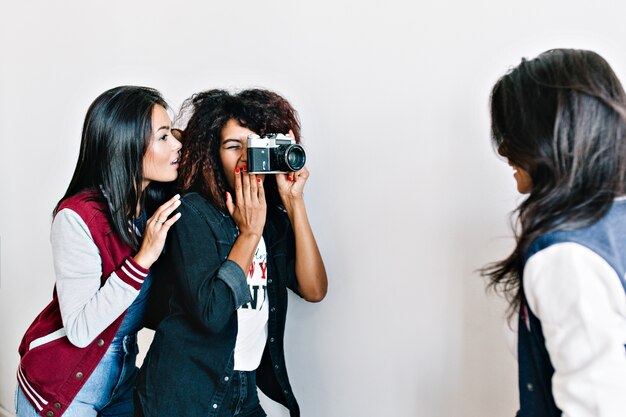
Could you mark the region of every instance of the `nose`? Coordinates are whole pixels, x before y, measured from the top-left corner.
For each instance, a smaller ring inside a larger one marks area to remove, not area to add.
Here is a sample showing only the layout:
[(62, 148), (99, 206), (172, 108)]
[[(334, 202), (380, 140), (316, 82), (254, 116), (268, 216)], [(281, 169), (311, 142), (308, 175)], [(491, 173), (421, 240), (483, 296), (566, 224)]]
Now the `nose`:
[(182, 148), (182, 144), (178, 139), (174, 137), (173, 140), (174, 150), (177, 152), (181, 150)]

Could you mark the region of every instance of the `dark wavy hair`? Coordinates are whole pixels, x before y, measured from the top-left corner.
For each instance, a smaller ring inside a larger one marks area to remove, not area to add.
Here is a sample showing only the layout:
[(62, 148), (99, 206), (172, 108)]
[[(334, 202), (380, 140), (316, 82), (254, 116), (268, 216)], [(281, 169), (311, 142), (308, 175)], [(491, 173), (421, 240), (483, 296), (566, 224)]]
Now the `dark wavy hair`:
[[(271, 133), (287, 133), (292, 130), (297, 143), (300, 143), (300, 123), (297, 113), (288, 101), (276, 93), (262, 89), (248, 89), (234, 94), (220, 89), (213, 89), (193, 95), (183, 103), (178, 119), (188, 119), (186, 128), (182, 133), (181, 141), (184, 145), (179, 173), (179, 183), (182, 192), (198, 192), (219, 208), (226, 211), (225, 194), (228, 190), (228, 182), (220, 158), (221, 132), (229, 120), (235, 120), (238, 124), (251, 130), (260, 135)], [(281, 205), (274, 176), (267, 176), (264, 185), (268, 204)]]
[(524, 60), (515, 68), (498, 80), (491, 93), (491, 123), (492, 141), (498, 152), (514, 164), (527, 171), (532, 181), (532, 191), (516, 210), (517, 218), (514, 227), (516, 247), (506, 259), (487, 266), (481, 272), (490, 278), (489, 286), (505, 295), (510, 304), (510, 313), (516, 312), (521, 302), (521, 269), (525, 253), (535, 239), (549, 232), (562, 229), (575, 229), (593, 224), (607, 213), (615, 197), (626, 193), (626, 98), (622, 85), (609, 65), (599, 54), (583, 50), (557, 49), (545, 52), (531, 60)]
[(136, 249), (139, 243), (137, 237), (129, 228), (129, 221), (135, 218), (137, 204), (143, 203), (145, 194), (152, 200), (162, 200), (162, 191), (157, 184), (150, 184), (142, 193), (141, 186), (143, 179), (143, 157), (150, 143), (152, 111), (155, 105), (160, 105), (167, 109), (167, 104), (158, 91), (152, 88), (133, 86), (120, 86), (109, 90), (98, 96), (88, 109), (83, 126), (79, 157), (69, 187), (54, 209), (55, 214), (62, 201), (86, 189), (96, 189), (106, 201), (109, 209), (110, 220), (114, 230), (127, 244)]

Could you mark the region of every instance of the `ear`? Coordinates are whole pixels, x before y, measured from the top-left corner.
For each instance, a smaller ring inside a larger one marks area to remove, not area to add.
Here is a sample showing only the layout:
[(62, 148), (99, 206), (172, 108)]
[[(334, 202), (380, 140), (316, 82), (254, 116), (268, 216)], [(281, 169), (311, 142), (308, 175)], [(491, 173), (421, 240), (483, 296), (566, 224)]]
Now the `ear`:
[(178, 140), (180, 141), (182, 137), (183, 133), (183, 130), (175, 128), (174, 127), (171, 131), (172, 135)]

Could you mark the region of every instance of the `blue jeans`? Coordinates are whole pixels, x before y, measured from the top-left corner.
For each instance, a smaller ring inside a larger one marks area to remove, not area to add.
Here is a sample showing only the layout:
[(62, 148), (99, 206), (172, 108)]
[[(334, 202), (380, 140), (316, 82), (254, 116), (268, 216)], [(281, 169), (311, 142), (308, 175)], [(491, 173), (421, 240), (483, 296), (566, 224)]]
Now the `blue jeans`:
[(222, 410), (218, 417), (264, 417), (267, 415), (262, 408), (259, 401), (256, 383), (256, 371), (234, 371), (231, 381), (228, 387), (226, 395), (222, 403)]
[[(137, 373), (135, 362), (137, 351), (136, 334), (120, 338), (116, 337), (110, 346), (100, 362), (63, 415), (63, 417), (132, 417), (134, 413), (133, 390)], [(18, 385), (16, 397), (16, 417), (40, 417), (28, 400)]]

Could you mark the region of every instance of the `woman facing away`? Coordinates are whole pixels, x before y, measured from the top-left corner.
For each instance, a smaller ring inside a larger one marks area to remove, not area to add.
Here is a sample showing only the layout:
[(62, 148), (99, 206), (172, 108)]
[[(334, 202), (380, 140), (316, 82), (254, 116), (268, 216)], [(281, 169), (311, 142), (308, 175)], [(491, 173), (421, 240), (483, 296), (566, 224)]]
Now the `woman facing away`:
[(249, 173), (247, 169), (247, 139), (250, 134), (290, 133), (299, 143), (300, 127), (295, 110), (284, 98), (270, 91), (255, 89), (232, 94), (222, 90), (210, 90), (192, 96), (183, 106), (182, 114), (191, 113), (181, 140), (185, 144), (179, 181), (185, 194), (179, 209), (183, 216), (171, 233), (164, 258), (163, 280), (169, 279), (171, 296), (165, 318), (160, 323), (139, 375), (138, 395), (145, 416), (265, 416), (257, 395), (257, 386), (272, 399), (288, 407), (292, 416), (299, 416), (299, 409), (288, 379), (283, 350), (283, 339), (287, 307), (287, 287), (311, 303), (321, 301), (327, 292), (327, 279), (324, 265), (308, 220), (302, 192), (310, 173), (305, 167), (298, 171), (268, 175)]
[(133, 416), (133, 391), (137, 369), (135, 365), (137, 331), (141, 328), (145, 302), (152, 279), (149, 269), (161, 253), (169, 228), (180, 218), (180, 214), (167, 218), (181, 203), (177, 195), (160, 206), (148, 220), (143, 202), (157, 198), (153, 182), (167, 182), (176, 180), (181, 144), (171, 134), (171, 122), (166, 110), (167, 105), (158, 91), (146, 87), (123, 86), (106, 91), (91, 104), (85, 119), (78, 162), (68, 189), (55, 208), (51, 231), (51, 240), (56, 278), (52, 301), (37, 317), (25, 333), (19, 348), (21, 359), (17, 375), (18, 383), (16, 408), (17, 416)]
[(509, 299), (512, 311), (518, 314), (518, 343), (520, 416), (621, 417), (626, 413), (626, 301), (625, 293), (626, 251), (626, 95), (617, 77), (604, 59), (592, 51), (559, 49), (546, 52), (531, 60), (525, 60), (496, 83), (491, 94), (492, 141), (513, 168), (518, 191), (528, 195), (517, 209), (518, 221), (515, 250), (507, 258), (486, 268), (492, 286), (501, 289)]

